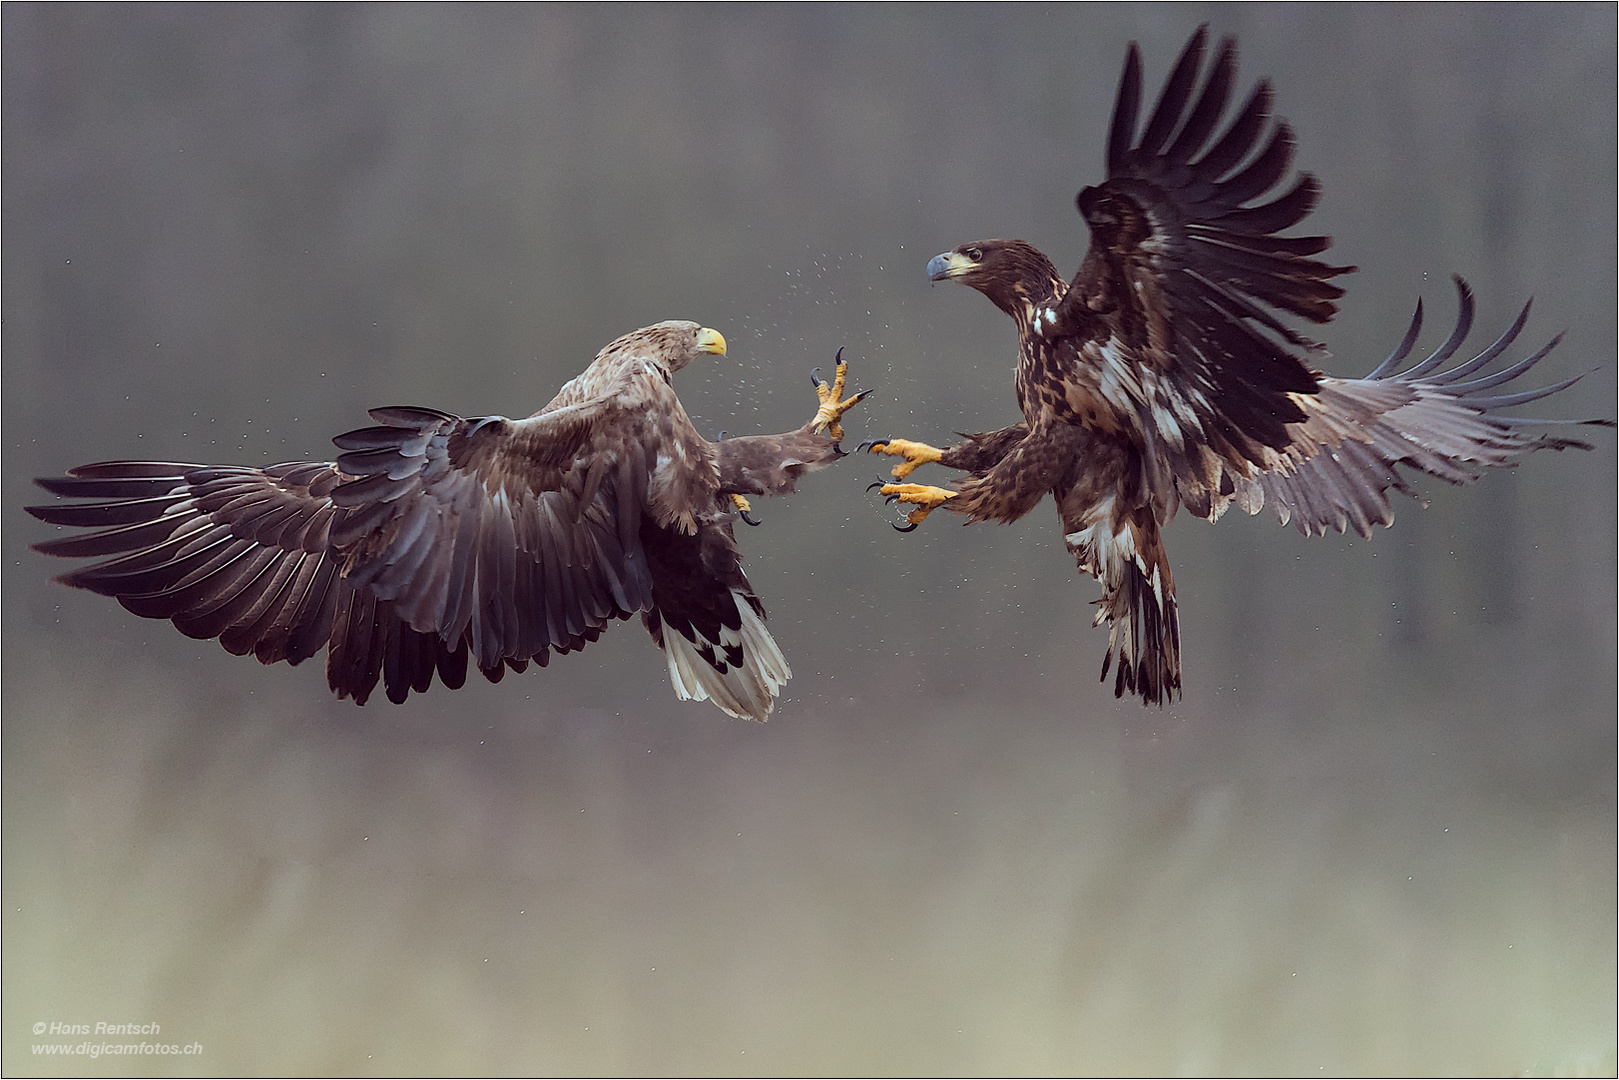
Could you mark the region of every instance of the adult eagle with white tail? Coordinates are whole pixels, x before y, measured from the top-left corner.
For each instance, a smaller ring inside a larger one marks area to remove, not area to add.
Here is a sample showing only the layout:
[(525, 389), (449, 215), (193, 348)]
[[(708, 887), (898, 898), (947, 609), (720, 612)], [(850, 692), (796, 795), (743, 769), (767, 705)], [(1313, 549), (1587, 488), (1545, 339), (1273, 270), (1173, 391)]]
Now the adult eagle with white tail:
[(708, 441), (699, 435), (672, 388), (670, 377), (701, 354), (725, 353), (719, 332), (678, 320), (647, 327), (613, 341), (543, 409), (526, 419), (460, 417), (419, 407), (372, 410), (376, 425), (336, 437), (336, 462), (296, 462), (261, 468), (142, 462), (104, 462), (36, 482), (56, 495), (92, 500), (28, 507), (42, 521), (96, 530), (35, 545), (44, 554), (112, 558), (62, 576), (63, 583), (114, 597), (136, 615), (169, 619), (189, 637), (218, 638), (229, 652), (296, 664), (326, 648), (331, 690), (363, 705), (380, 679), (396, 704), (439, 679), (452, 690), (464, 684), (469, 658), (490, 681), (594, 642), (612, 620), (638, 614), (665, 655), (677, 697), (710, 701), (734, 717), (764, 721), (790, 672), (741, 565), (732, 527), (739, 512), (747, 520), (747, 496), (791, 493), (798, 477), (843, 457), (839, 420), (863, 395), (842, 399), (846, 369), (840, 358), (833, 384), (816, 383), (820, 406), (808, 424), (790, 433)]
[(1021, 240), (984, 240), (963, 245), (930, 260), (929, 277), (973, 286), (1015, 320), (1021, 340), (1015, 391), (1025, 422), (941, 449), (901, 438), (862, 444), (872, 451), (905, 458), (892, 473), (901, 482), (919, 465), (935, 461), (970, 474), (951, 489), (905, 483), (875, 484), (889, 500), (914, 505), (908, 529), (940, 507), (976, 521), (1020, 519), (1050, 492), (1057, 502), (1066, 546), (1104, 589), (1097, 618), (1112, 628), (1102, 678), (1117, 661), (1114, 690), (1161, 706), (1181, 689), (1180, 650), (1174, 584), (1160, 531), (1181, 507), (1212, 522), (1233, 502), (1254, 514), (1266, 503), (1307, 535), (1352, 526), (1363, 535), (1394, 520), (1388, 489), (1414, 494), (1395, 467), (1403, 464), (1461, 484), (1536, 449), (1590, 446), (1525, 429), (1543, 422), (1499, 415), (1497, 410), (1548, 396), (1576, 380), (1518, 393), (1490, 393), (1528, 370), (1557, 343), (1490, 374), (1479, 374), (1508, 348), (1526, 322), (1528, 306), (1505, 334), (1477, 356), (1445, 369), (1470, 330), (1474, 302), (1459, 278), (1460, 312), (1455, 331), (1431, 356), (1400, 372), (1420, 327), (1421, 305), (1402, 344), (1366, 378), (1339, 380), (1308, 368), (1297, 355), (1322, 348), (1282, 322), (1282, 313), (1325, 324), (1344, 291), (1331, 280), (1355, 268), (1317, 261), (1330, 237), (1277, 235), (1305, 219), (1319, 195), (1315, 178), (1302, 174), (1280, 196), (1258, 204), (1286, 178), (1295, 147), (1289, 126), (1271, 122), (1271, 87), (1262, 81), (1220, 132), (1236, 78), (1236, 44), (1227, 37), (1203, 75), (1207, 27), (1188, 42), (1146, 124), (1137, 134), (1143, 86), (1139, 51), (1130, 45), (1107, 141), (1107, 180), (1076, 197), (1092, 236), (1088, 253), (1069, 282), (1043, 254)]

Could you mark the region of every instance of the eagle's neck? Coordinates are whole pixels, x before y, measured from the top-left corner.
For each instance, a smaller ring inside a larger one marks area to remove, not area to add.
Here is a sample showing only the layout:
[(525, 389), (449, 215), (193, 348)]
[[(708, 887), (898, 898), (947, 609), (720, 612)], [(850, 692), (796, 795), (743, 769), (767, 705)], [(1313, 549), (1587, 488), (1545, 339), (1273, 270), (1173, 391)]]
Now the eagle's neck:
[(1035, 320), (1046, 310), (1053, 307), (1066, 291), (1066, 283), (1054, 277), (1037, 288), (1022, 289), (1004, 301), (996, 300), (997, 305), (1015, 320), (1021, 338), (1027, 338), (1034, 328)]
[(1025, 276), (1006, 298), (1007, 302), (996, 301), (1014, 320), (1018, 327), (1020, 347), (1015, 382), (1018, 404), (1030, 425), (1037, 425), (1058, 405), (1051, 393), (1061, 387), (1061, 374), (1052, 367), (1053, 357), (1049, 348), (1043, 348), (1044, 336), (1040, 331), (1042, 322), (1049, 328), (1055, 309), (1069, 288), (1048, 262), (1049, 272), (1043, 276)]
[(1026, 336), (1033, 326), (1036, 318), (1045, 308), (1053, 306), (1066, 292), (1067, 286), (1054, 267), (1042, 254), (1036, 262), (1032, 261), (1017, 275), (993, 279), (979, 287), (992, 302), (1015, 321), (1021, 336)]

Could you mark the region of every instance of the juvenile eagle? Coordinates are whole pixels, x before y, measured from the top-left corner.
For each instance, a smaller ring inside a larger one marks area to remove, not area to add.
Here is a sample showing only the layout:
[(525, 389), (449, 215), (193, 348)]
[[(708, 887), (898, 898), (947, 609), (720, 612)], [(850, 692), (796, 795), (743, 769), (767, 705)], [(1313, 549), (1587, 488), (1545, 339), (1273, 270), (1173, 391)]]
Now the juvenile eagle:
[(638, 614), (664, 653), (677, 697), (710, 701), (734, 717), (764, 721), (790, 672), (741, 565), (732, 527), (748, 496), (791, 493), (798, 477), (842, 457), (840, 417), (864, 395), (841, 399), (847, 367), (840, 358), (833, 384), (816, 383), (820, 407), (805, 426), (786, 434), (705, 441), (697, 432), (671, 386), (670, 376), (701, 354), (724, 354), (724, 337), (695, 323), (672, 321), (635, 331), (611, 343), (543, 409), (526, 419), (464, 418), (425, 408), (382, 408), (369, 413), (378, 424), (333, 439), (343, 452), (335, 462), (295, 462), (261, 468), (142, 462), (102, 462), (36, 481), (53, 494), (97, 501), (28, 507), (37, 519), (96, 530), (35, 545), (48, 555), (112, 558), (62, 576), (63, 583), (114, 597), (136, 615), (169, 619), (188, 637), (219, 639), (228, 652), (297, 664), (326, 647), (329, 685), (336, 694), (363, 705), (381, 677), (390, 701), (428, 690), (435, 671), (449, 689), (463, 686), (469, 657), (491, 682), (597, 640), (610, 621)]
[(1314, 260), (1331, 238), (1279, 236), (1307, 216), (1319, 195), (1315, 178), (1302, 174), (1281, 196), (1255, 205), (1286, 177), (1295, 145), (1290, 128), (1271, 119), (1271, 88), (1262, 81), (1216, 138), (1236, 78), (1236, 44), (1225, 38), (1202, 80), (1206, 26), (1187, 44), (1139, 138), (1142, 79), (1138, 47), (1129, 47), (1107, 144), (1107, 180), (1079, 192), (1076, 206), (1091, 230), (1089, 253), (1066, 284), (1050, 260), (1023, 240), (985, 240), (962, 245), (929, 261), (929, 277), (971, 285), (1014, 319), (1021, 339), (1015, 391), (1025, 422), (941, 449), (904, 439), (879, 440), (862, 448), (905, 458), (892, 472), (901, 482), (919, 465), (935, 461), (970, 474), (952, 490), (907, 483), (875, 484), (889, 500), (915, 505), (908, 530), (939, 506), (974, 520), (1018, 520), (1049, 493), (1055, 496), (1067, 549), (1104, 590), (1096, 620), (1111, 625), (1103, 678), (1117, 659), (1115, 690), (1161, 706), (1181, 689), (1180, 651), (1173, 580), (1160, 531), (1181, 507), (1212, 522), (1234, 501), (1252, 515), (1268, 500), (1283, 525), (1292, 520), (1305, 535), (1392, 523), (1388, 489), (1414, 494), (1394, 466), (1403, 464), (1460, 484), (1535, 449), (1589, 446), (1524, 430), (1536, 421), (1498, 415), (1496, 410), (1553, 394), (1576, 380), (1519, 393), (1489, 394), (1529, 369), (1557, 343), (1490, 375), (1477, 374), (1504, 352), (1524, 326), (1529, 306), (1501, 338), (1475, 357), (1442, 371), (1469, 333), (1472, 295), (1459, 278), (1460, 311), (1456, 330), (1431, 356), (1399, 372), (1420, 327), (1421, 305), (1402, 344), (1365, 379), (1337, 379), (1309, 369), (1294, 352), (1321, 349), (1278, 319), (1279, 312), (1325, 324), (1343, 291), (1331, 279), (1355, 269)]

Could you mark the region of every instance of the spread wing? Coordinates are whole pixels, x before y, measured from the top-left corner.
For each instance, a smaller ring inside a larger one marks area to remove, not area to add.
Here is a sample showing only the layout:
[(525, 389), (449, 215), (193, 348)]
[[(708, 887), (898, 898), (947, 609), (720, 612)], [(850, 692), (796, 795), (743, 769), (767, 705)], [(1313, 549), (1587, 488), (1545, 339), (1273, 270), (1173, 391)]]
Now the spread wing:
[(1094, 426), (1125, 431), (1143, 448), (1159, 518), (1172, 511), (1177, 493), (1196, 510), (1206, 509), (1220, 460), (1260, 462), (1266, 449), (1288, 445), (1287, 424), (1305, 419), (1293, 396), (1315, 392), (1318, 380), (1293, 351), (1318, 347), (1281, 322), (1279, 312), (1323, 323), (1333, 317), (1342, 290), (1329, 279), (1351, 270), (1309, 258), (1329, 247), (1330, 238), (1277, 236), (1307, 217), (1319, 193), (1315, 179), (1302, 174), (1282, 194), (1261, 203), (1285, 179), (1294, 153), (1294, 134), (1282, 121), (1271, 126), (1271, 88), (1262, 81), (1221, 132), (1220, 126), (1236, 77), (1234, 41), (1224, 40), (1198, 89), (1208, 35), (1201, 27), (1185, 48), (1138, 139), (1142, 61), (1134, 44), (1129, 49), (1107, 144), (1108, 180), (1079, 194), (1076, 204), (1092, 230), (1089, 253), (1061, 299), (1034, 320), (1033, 334), (1051, 350), (1067, 405)]
[(62, 576), (62, 582), (113, 597), (136, 615), (170, 619), (187, 636), (218, 639), (233, 654), (253, 653), (260, 661), (299, 663), (331, 644), (329, 670), (333, 689), (364, 703), (386, 663), (390, 696), (401, 701), (412, 686), (425, 691), (436, 669), (447, 686), (459, 687), (465, 679), (466, 648), (442, 649), (436, 635), (414, 633), (390, 609), (345, 585), (339, 574), (341, 558), (330, 543), (330, 527), (345, 514), (332, 503), (329, 493), (345, 479), (330, 463), (295, 463), (256, 469), (149, 462), (109, 462), (75, 468), (66, 478), (44, 478), (37, 482), (55, 494), (98, 501), (28, 507), (33, 516), (54, 524), (99, 527), (98, 531), (35, 545), (48, 555), (113, 558)]
[(90, 465), (39, 483), (55, 494), (95, 501), (28, 508), (35, 516), (58, 525), (101, 526), (97, 531), (37, 545), (48, 555), (114, 557), (64, 576), (63, 582), (114, 597), (135, 614), (170, 619), (188, 636), (219, 637), (229, 651), (297, 663), (330, 644), (328, 674), (334, 691), (363, 703), (382, 674), (393, 701), (430, 686), (434, 670), (452, 688), (463, 682), (468, 653), (490, 679), (595, 641), (608, 622), (651, 607), (652, 581), (640, 536), (656, 454), (649, 458), (642, 440), (651, 415), (597, 402), (515, 421), (498, 418), (466, 419), (426, 409), (374, 409), (376, 425), (335, 439), (345, 452), (336, 463), (290, 463), (262, 469), (125, 461)]
[(1282, 525), (1291, 521), (1306, 535), (1351, 527), (1369, 538), (1373, 524), (1392, 525), (1394, 513), (1387, 494), (1391, 488), (1416, 497), (1395, 466), (1415, 468), (1458, 485), (1477, 480), (1487, 468), (1509, 466), (1525, 453), (1540, 449), (1591, 449), (1585, 442), (1527, 431), (1533, 426), (1566, 422), (1613, 427), (1612, 420), (1550, 421), (1500, 415), (1497, 410), (1531, 402), (1563, 390), (1578, 380), (1578, 376), (1543, 387), (1508, 393), (1494, 392), (1530, 370), (1558, 344), (1561, 335), (1530, 356), (1483, 375), (1517, 339), (1528, 318), (1529, 304), (1505, 333), (1473, 358), (1444, 369), (1467, 338), (1473, 320), (1473, 297), (1465, 282), (1456, 277), (1460, 308), (1455, 329), (1432, 354), (1403, 371), (1396, 370), (1413, 348), (1423, 320), (1420, 301), (1405, 339), (1380, 366), (1363, 379), (1321, 378), (1319, 392), (1294, 398), (1306, 418), (1287, 425), (1288, 445), (1268, 452), (1262, 469), (1232, 474), (1230, 492), (1213, 508), (1216, 515), (1231, 501), (1256, 514), (1268, 500)]
[(340, 435), (338, 469), (355, 478), (332, 491), (333, 503), (348, 512), (332, 531), (331, 544), (343, 554), (343, 578), (389, 604), (413, 628), (451, 642), (467, 639), (479, 668), (491, 672), (508, 659), (539, 658), (549, 647), (566, 651), (594, 638), (611, 618), (624, 618), (649, 606), (651, 581), (640, 539), (641, 516), (651, 511), (648, 495), (658, 444), (653, 416), (602, 399), (515, 421), (497, 417), (468, 420), (423, 409), (374, 410), (380, 426)]

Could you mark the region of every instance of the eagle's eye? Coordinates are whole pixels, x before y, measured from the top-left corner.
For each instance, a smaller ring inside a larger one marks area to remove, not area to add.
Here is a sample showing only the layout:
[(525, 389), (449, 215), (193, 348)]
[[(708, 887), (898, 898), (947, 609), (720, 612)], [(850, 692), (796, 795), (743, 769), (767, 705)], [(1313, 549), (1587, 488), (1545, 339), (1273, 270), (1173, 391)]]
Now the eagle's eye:
[(982, 261), (982, 250), (976, 247), (970, 247), (965, 250), (964, 254), (972, 261), (976, 263)]

